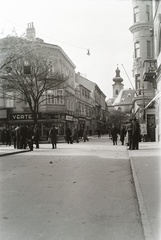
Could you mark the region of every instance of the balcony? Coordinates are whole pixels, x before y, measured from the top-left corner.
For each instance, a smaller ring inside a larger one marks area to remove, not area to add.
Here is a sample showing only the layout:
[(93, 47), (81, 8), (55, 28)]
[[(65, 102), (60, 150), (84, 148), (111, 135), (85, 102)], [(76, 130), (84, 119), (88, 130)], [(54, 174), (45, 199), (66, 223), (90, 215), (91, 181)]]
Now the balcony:
[(152, 83), (154, 89), (156, 89), (156, 75), (157, 65), (157, 61), (155, 60), (145, 60), (143, 64), (143, 81), (148, 81)]
[(139, 89), (141, 90), (136, 90), (136, 96), (134, 97), (134, 101), (136, 102), (139, 107), (144, 108), (151, 100), (154, 96), (155, 94), (154, 89), (153, 91), (150, 89)]

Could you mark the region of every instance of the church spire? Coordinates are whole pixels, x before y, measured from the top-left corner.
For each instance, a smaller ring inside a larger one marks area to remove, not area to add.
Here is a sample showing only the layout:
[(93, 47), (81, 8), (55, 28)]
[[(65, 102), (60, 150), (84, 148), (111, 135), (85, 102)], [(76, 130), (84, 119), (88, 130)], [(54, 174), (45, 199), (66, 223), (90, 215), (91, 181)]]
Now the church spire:
[(118, 66), (117, 64), (117, 69), (115, 70), (116, 74), (116, 75), (113, 79), (114, 82), (113, 87), (113, 98), (117, 98), (118, 95), (123, 88), (124, 85), (122, 84), (123, 80), (120, 75), (120, 71), (118, 67)]

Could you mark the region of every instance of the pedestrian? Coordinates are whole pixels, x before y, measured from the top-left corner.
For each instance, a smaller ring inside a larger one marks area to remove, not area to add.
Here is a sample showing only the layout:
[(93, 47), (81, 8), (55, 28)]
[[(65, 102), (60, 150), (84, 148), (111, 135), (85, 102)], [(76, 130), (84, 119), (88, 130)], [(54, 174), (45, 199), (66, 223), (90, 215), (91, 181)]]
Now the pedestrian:
[(30, 151), (33, 151), (33, 139), (34, 133), (33, 128), (30, 124), (28, 127), (28, 144)]
[(72, 132), (69, 126), (70, 125), (67, 125), (66, 132), (66, 140), (69, 145), (70, 142), (70, 144), (74, 143), (72, 141)]
[(16, 144), (17, 149), (20, 149), (21, 145), (21, 127), (22, 126), (18, 125), (15, 130), (16, 130), (17, 139), (17, 143)]
[(7, 145), (11, 146), (11, 140), (12, 132), (8, 126), (7, 125), (6, 132), (6, 147)]
[(38, 126), (36, 123), (34, 130), (34, 137), (33, 138), (37, 149), (38, 148), (39, 148), (40, 135), (40, 131)]
[(25, 125), (27, 124), (23, 124), (21, 127), (20, 133), (21, 137), (21, 144), (20, 148), (22, 149), (26, 149), (27, 145), (28, 130), (27, 126)]
[(83, 136), (83, 140), (84, 142), (89, 141), (87, 133), (87, 129), (88, 128), (84, 127)]
[(113, 145), (117, 145), (117, 138), (118, 130), (114, 124), (112, 126), (111, 133), (113, 144)]
[(52, 126), (50, 130), (49, 131), (49, 136), (51, 140), (52, 148), (52, 149), (57, 148), (57, 139), (58, 131), (53, 123)]
[(1, 135), (2, 144), (5, 144), (6, 142), (6, 131), (5, 127), (2, 131), (2, 137)]
[(132, 149), (135, 150), (139, 149), (140, 134), (140, 125), (137, 119), (135, 118), (137, 117), (134, 117), (132, 123)]
[(130, 117), (129, 121), (127, 121), (126, 128), (127, 134), (127, 138), (128, 142), (127, 140), (128, 150), (131, 150), (132, 148), (132, 120)]
[(126, 130), (124, 124), (122, 127), (121, 125), (120, 136), (120, 140), (122, 145), (124, 145), (124, 142), (126, 134)]
[(12, 136), (14, 145), (14, 149), (18, 148), (17, 147), (17, 129), (16, 131), (17, 126), (16, 125), (12, 131)]
[(76, 126), (73, 131), (73, 143), (75, 140), (78, 144), (79, 143), (78, 132), (78, 130)]
[(99, 139), (101, 136), (101, 131), (99, 127), (97, 131), (98, 137)]

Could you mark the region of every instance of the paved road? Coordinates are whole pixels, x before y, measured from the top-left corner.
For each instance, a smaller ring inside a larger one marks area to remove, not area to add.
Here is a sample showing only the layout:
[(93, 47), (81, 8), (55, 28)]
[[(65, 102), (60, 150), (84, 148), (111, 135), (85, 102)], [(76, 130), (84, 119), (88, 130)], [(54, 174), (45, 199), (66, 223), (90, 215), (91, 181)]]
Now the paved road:
[(107, 138), (91, 139), (90, 142), (69, 145), (64, 143), (58, 144), (58, 148), (53, 150), (50, 145), (42, 144), (40, 149), (36, 149), (32, 152), (25, 153), (0, 158), (0, 197), (1, 201), (0, 210), (1, 214), (0, 231), (0, 237), (4, 240), (35, 240), (39, 239), (52, 240), (123, 240), (144, 240), (143, 235), (134, 188), (131, 175), (128, 153), (125, 146), (113, 146), (111, 141)]

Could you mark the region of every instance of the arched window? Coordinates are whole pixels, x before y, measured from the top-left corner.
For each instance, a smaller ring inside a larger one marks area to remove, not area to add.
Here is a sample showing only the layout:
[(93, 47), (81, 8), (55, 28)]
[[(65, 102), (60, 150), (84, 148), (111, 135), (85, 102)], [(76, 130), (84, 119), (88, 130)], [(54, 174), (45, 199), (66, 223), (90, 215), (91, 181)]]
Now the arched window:
[(118, 95), (118, 90), (116, 88), (115, 94)]

